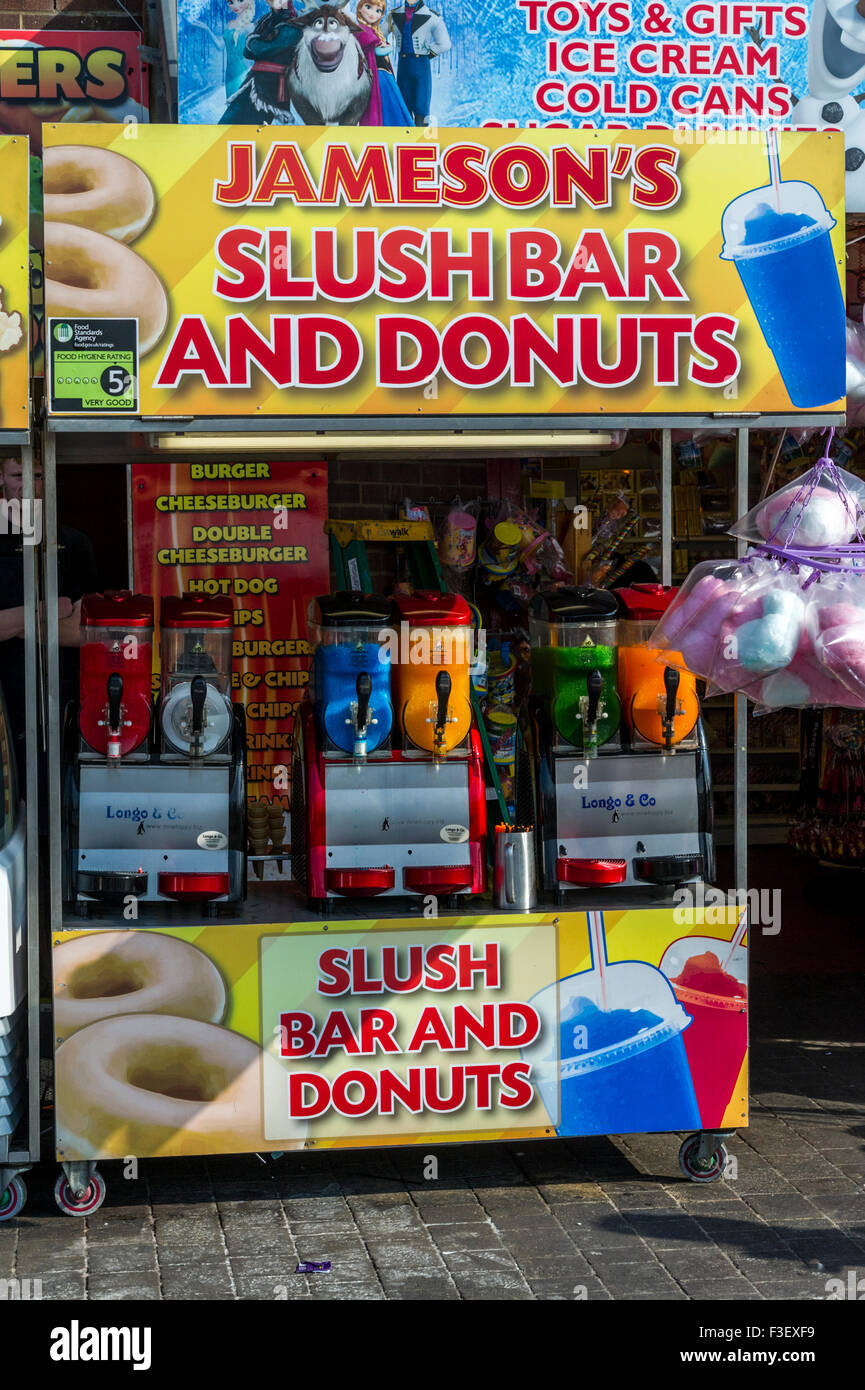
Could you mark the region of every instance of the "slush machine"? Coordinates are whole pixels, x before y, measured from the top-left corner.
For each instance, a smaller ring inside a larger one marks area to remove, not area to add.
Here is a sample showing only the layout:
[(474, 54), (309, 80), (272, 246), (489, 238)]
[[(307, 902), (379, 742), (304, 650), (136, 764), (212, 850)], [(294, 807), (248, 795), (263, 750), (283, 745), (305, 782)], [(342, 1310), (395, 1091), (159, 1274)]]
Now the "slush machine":
[(245, 896), (245, 734), (241, 708), (231, 705), (232, 602), (188, 597), (163, 599), (161, 611), (161, 694), (155, 713), (152, 704), (153, 605), (150, 597), (122, 592), (87, 595), (82, 603), (80, 704), (67, 713), (64, 795), (65, 855), (65, 897), (86, 917), (93, 906), (124, 907), (130, 895), (144, 902), (237, 902)]
[(563, 901), (568, 890), (612, 885), (664, 887), (711, 876), (713, 869), (709, 767), (694, 679), (690, 673), (658, 663), (646, 639), (675, 591), (639, 585), (622, 596), (588, 587), (562, 588), (537, 593), (530, 617), (532, 694), (521, 715), (516, 788), (518, 817), (536, 823), (544, 886)]
[(399, 597), (393, 601), (351, 592), (317, 598), (310, 607), (308, 628), (314, 651), (312, 684), (296, 723), (292, 786), (292, 852), (294, 876), (315, 904), (329, 899), (426, 894), (446, 896), (482, 892), (485, 885), (486, 804), (480, 742), (470, 703), (471, 614), (464, 599), (434, 592)]

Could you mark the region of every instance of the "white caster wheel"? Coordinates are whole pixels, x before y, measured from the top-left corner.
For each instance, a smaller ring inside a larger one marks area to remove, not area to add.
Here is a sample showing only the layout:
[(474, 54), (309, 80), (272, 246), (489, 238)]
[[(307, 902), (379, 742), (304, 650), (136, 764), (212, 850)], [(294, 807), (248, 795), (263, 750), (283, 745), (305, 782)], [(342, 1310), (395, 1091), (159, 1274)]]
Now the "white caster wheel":
[(708, 1158), (701, 1158), (699, 1152), (701, 1140), (701, 1135), (692, 1135), (683, 1142), (679, 1151), (679, 1164), (685, 1176), (693, 1182), (706, 1183), (714, 1182), (723, 1177), (726, 1168), (727, 1152), (723, 1143), (718, 1141)]
[(13, 1177), (6, 1188), (0, 1195), (0, 1221), (10, 1220), (19, 1213), (25, 1204), (27, 1192), (25, 1182), (20, 1176)]
[(106, 1183), (98, 1172), (94, 1170), (86, 1191), (80, 1198), (76, 1197), (66, 1175), (61, 1173), (54, 1188), (54, 1197), (59, 1210), (64, 1214), (72, 1216), (86, 1216), (95, 1212), (103, 1203), (106, 1193)]

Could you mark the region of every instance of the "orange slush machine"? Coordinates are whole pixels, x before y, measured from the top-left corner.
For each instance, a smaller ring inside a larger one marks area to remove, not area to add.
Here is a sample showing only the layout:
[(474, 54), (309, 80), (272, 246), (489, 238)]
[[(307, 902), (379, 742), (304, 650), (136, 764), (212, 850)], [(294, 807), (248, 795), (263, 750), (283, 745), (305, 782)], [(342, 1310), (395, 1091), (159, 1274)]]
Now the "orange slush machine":
[(651, 634), (678, 591), (673, 587), (645, 583), (617, 591), (621, 614), (617, 628), (618, 658), (618, 687), (627, 742), (635, 749), (648, 744), (669, 753), (697, 747), (700, 706), (694, 674), (685, 669), (681, 655), (677, 653), (679, 665), (664, 665), (662, 649), (648, 645)]

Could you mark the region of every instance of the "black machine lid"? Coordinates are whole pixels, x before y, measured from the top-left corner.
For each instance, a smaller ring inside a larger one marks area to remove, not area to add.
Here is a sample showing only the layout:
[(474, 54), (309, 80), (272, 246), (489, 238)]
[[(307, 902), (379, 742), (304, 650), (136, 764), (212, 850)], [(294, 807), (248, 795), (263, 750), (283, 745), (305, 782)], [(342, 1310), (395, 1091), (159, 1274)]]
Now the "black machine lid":
[(335, 627), (353, 625), (387, 624), (392, 614), (392, 604), (390, 599), (380, 596), (363, 594), (350, 591), (342, 591), (316, 598), (314, 602), (318, 612), (318, 621), (324, 626)]
[(537, 593), (532, 602), (532, 616), (553, 623), (582, 623), (587, 624), (613, 620), (617, 617), (618, 607), (616, 596), (611, 592), (584, 585), (543, 590)]

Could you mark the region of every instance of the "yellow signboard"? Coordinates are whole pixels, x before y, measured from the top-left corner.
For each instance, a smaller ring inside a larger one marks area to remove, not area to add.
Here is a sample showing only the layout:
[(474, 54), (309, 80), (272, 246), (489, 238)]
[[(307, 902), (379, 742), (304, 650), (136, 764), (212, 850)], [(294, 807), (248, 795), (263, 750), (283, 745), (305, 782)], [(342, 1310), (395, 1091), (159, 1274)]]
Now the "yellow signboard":
[(0, 429), (26, 430), (29, 423), (29, 260), (28, 226), (29, 210), (29, 151), (26, 137), (0, 136), (0, 177), (4, 191), (0, 204)]
[(747, 1123), (747, 969), (738, 909), (722, 908), (629, 910), (332, 922), (210, 924), (189, 928), (64, 931), (54, 935), (52, 953), (56, 1062), (57, 1155), (61, 1160), (372, 1146), (634, 1132), (734, 1128)]
[(285, 127), (126, 127), (45, 127), (46, 197), (46, 311), (57, 341), (50, 404), (55, 413), (100, 412), (182, 416), (321, 415), (417, 416), (837, 410), (844, 394), (843, 139), (830, 133), (782, 134), (779, 159), (757, 131), (718, 143), (702, 132), (434, 130)]

